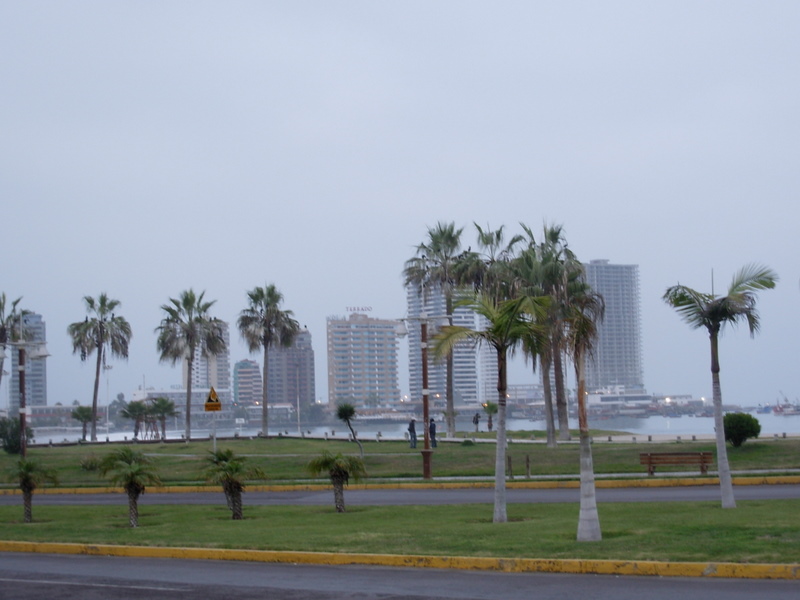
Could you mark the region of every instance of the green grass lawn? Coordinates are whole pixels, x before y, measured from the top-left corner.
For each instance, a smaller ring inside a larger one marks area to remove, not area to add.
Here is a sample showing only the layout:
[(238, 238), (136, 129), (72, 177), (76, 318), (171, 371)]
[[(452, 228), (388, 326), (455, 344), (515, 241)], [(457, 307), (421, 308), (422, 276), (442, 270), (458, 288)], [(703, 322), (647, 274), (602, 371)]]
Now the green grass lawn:
[[(357, 454), (357, 445), (348, 442), (283, 438), (227, 440), (219, 442), (219, 448), (230, 448), (264, 470), (272, 482), (290, 482), (308, 478), (304, 467), (310, 459), (326, 449), (334, 453)], [(202, 481), (203, 460), (213, 445), (208, 440), (189, 443), (141, 443), (135, 446), (155, 459), (159, 473), (166, 484), (186, 485)], [(99, 458), (118, 445), (105, 444), (37, 447), (29, 449), (29, 456), (58, 471), (62, 486), (89, 486), (106, 485), (99, 472), (82, 470), (81, 463), (91, 458)], [(595, 473), (638, 473), (646, 476), (646, 469), (639, 464), (639, 453), (645, 451), (715, 451), (714, 442), (687, 442), (678, 443), (618, 443), (596, 442), (593, 447)], [(461, 443), (443, 443), (433, 452), (433, 477), (492, 477), (494, 472), (495, 444), (479, 443), (465, 446)], [(560, 444), (556, 449), (548, 449), (542, 444), (524, 444), (511, 442), (508, 449), (515, 476), (524, 478), (526, 461), (530, 461), (531, 475), (579, 475), (578, 444)], [(800, 469), (800, 440), (794, 439), (765, 440), (750, 440), (740, 448), (728, 448), (728, 454), (732, 469)], [(370, 481), (399, 477), (421, 479), (421, 453), (398, 441), (386, 442), (364, 441), (365, 462)], [(0, 474), (8, 471), (16, 457), (2, 454), (0, 458)], [(699, 474), (695, 467), (669, 467), (670, 470)]]
[[(23, 524), (21, 505), (0, 507), (0, 540), (11, 540), (162, 546), (420, 555), (726, 562), (800, 564), (800, 500), (742, 501), (736, 509), (721, 509), (718, 502), (622, 503), (599, 505), (603, 541), (583, 544), (575, 541), (578, 516), (578, 504), (509, 504), (509, 523), (492, 524), (492, 505), (426, 506), (358, 506), (341, 515), (331, 507), (248, 507), (245, 493), (245, 520), (232, 522), (226, 506), (197, 506), (141, 505), (139, 529), (128, 528), (126, 496), (120, 495), (118, 506), (37, 506), (34, 498), (34, 524)], [(154, 495), (147, 502), (157, 502)]]

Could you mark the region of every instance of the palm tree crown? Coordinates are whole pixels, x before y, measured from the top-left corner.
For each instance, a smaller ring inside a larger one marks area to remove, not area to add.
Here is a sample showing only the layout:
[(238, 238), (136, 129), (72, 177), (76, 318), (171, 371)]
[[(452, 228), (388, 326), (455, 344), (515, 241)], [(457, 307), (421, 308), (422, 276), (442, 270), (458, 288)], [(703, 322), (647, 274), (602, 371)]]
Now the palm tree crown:
[(161, 361), (169, 361), (174, 365), (179, 361), (186, 360), (188, 373), (185, 417), (185, 434), (187, 440), (191, 437), (191, 397), (193, 366), (198, 350), (204, 356), (212, 356), (222, 353), (226, 347), (223, 322), (209, 315), (209, 310), (216, 301), (204, 301), (205, 291), (198, 295), (191, 289), (181, 292), (179, 299), (170, 298), (170, 302), (161, 307), (165, 315), (156, 331), (158, 335), (157, 344)]
[(268, 380), (269, 372), (268, 365), (269, 349), (275, 347), (291, 347), (300, 329), (299, 324), (294, 318), (291, 310), (282, 310), (283, 295), (272, 283), (263, 287), (257, 287), (248, 292), (249, 306), (240, 312), (238, 326), (241, 336), (247, 343), (251, 354), (263, 349), (262, 382), (262, 435), (268, 436)]
[(72, 341), (74, 353), (80, 353), (82, 362), (96, 350), (97, 354), (94, 383), (92, 407), (91, 440), (97, 441), (96, 427), (98, 398), (101, 369), (106, 363), (106, 356), (109, 350), (114, 357), (127, 359), (130, 340), (132, 336), (131, 327), (125, 318), (113, 312), (121, 305), (119, 301), (108, 297), (106, 293), (101, 293), (97, 299), (85, 295), (84, 300), (87, 313), (85, 320), (73, 323), (68, 326), (68, 333)]

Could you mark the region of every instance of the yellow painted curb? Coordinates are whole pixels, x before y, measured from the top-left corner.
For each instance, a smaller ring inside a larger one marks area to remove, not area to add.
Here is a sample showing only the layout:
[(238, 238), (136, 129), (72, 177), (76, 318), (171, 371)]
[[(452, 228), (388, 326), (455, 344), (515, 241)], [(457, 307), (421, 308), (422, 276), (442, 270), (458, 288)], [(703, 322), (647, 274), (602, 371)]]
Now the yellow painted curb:
[(102, 556), (218, 560), (335, 565), (355, 565), (495, 571), (525, 573), (531, 572), (652, 576), (698, 577), (800, 580), (800, 565), (717, 563), (693, 563), (642, 561), (581, 560), (469, 557), (449, 557), (414, 555), (389, 555), (312, 552), (289, 552), (196, 548), (179, 548), (0, 541), (0, 552), (46, 553)]

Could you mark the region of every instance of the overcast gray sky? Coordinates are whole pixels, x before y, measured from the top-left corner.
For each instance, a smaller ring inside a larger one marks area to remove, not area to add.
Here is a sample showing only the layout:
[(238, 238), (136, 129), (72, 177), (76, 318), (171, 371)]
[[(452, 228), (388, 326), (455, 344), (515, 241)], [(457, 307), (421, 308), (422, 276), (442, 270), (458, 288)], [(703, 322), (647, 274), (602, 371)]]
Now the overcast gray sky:
[[(161, 320), (160, 306), (190, 286), (217, 301), (213, 314), (232, 323), (246, 303), (246, 290), (272, 282), (285, 294), (285, 305), (312, 332), (317, 359), (317, 395), (326, 397), (325, 319), (353, 305), (372, 305), (374, 317), (402, 317), (406, 310), (400, 270), (436, 221), (453, 221), (465, 227), (465, 245), (475, 244), (472, 221), (518, 233), (520, 221), (539, 231), (545, 221), (563, 224), (570, 244), (580, 259), (640, 265), (645, 383), (651, 393), (711, 395), (706, 333), (690, 329), (660, 300), (665, 288), (678, 282), (710, 292), (713, 268), (716, 290), (724, 290), (735, 270), (752, 261), (773, 267), (783, 279), (776, 289), (759, 295), (763, 331), (752, 341), (744, 328), (726, 332), (721, 347), (723, 396), (731, 403), (774, 402), (781, 390), (792, 400), (799, 396), (798, 202), (800, 127), (800, 2), (612, 2), (238, 2), (164, 1), (143, 2), (0, 0), (0, 237), (0, 290), (46, 318), (50, 356), (48, 364), (49, 402), (90, 402), (94, 368), (71, 353), (66, 326), (85, 317), (82, 296), (105, 292), (118, 299), (135, 332), (128, 362), (114, 361), (109, 384), (112, 397), (142, 384), (166, 386), (179, 382), (180, 371), (158, 363), (153, 330)], [(510, 383), (530, 383), (534, 377), (517, 367)], [(249, 356), (234, 334), (233, 361)]]

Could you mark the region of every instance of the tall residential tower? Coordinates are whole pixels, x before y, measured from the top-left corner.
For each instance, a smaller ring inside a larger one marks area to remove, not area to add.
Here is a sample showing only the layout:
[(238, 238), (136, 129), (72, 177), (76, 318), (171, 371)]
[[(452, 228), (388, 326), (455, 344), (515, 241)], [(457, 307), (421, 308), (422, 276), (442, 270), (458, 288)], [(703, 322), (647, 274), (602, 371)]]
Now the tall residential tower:
[(589, 391), (604, 390), (623, 387), (626, 392), (644, 391), (642, 356), (639, 275), (638, 265), (623, 265), (609, 264), (609, 260), (593, 260), (584, 265), (587, 282), (594, 291), (602, 295), (605, 303), (605, 317), (598, 327), (598, 335), (594, 345), (593, 358), (587, 361), (586, 382)]

